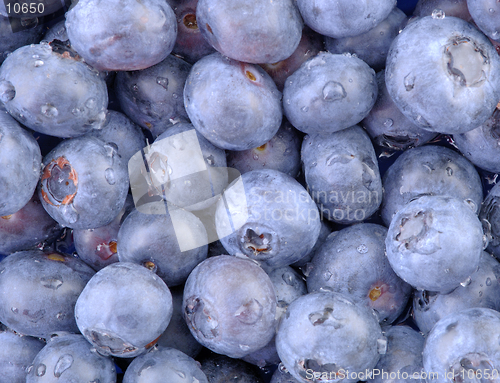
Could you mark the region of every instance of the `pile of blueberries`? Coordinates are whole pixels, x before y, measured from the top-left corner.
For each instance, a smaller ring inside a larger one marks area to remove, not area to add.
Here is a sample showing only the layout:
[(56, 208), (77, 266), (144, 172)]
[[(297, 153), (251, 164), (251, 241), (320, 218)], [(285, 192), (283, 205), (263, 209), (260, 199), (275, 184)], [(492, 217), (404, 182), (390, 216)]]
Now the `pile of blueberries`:
[(3, 0), (0, 9), (0, 383), (65, 383), (370, 382), (500, 382), (500, 376), (500, 155), (500, 0), (251, 0)]

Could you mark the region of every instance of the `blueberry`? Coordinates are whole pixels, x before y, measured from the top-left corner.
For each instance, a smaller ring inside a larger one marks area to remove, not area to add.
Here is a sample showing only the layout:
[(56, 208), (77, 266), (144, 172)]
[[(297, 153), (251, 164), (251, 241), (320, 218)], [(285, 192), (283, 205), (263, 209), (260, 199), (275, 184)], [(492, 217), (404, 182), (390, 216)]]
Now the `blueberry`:
[(66, 46), (43, 42), (40, 44), (21, 47), (7, 57), (0, 68), (0, 99), (10, 114), (27, 127), (41, 133), (61, 137), (72, 137), (81, 135), (93, 129), (99, 129), (104, 121), (105, 113), (108, 103), (108, 96), (106, 86), (99, 74), (83, 62)]
[(44, 158), (42, 175), (39, 187), (39, 197), (44, 207), (51, 216), (62, 225), (76, 229), (88, 229), (107, 225), (116, 217), (124, 205), (129, 185), (127, 171), (117, 151), (117, 146), (111, 143), (107, 144), (97, 138), (85, 136), (66, 140), (62, 142)]
[(486, 223), (487, 233), (491, 237), (488, 246), (488, 250), (498, 259), (500, 259), (500, 225), (499, 194), (500, 188), (497, 183), (488, 193), (481, 206), (479, 216), (482, 221)]
[(277, 350), (283, 364), (294, 378), (300, 382), (321, 381), (334, 381), (341, 378), (344, 382), (358, 382), (358, 374), (364, 374), (366, 370), (371, 370), (379, 360), (380, 354), (385, 352), (386, 340), (383, 335), (377, 319), (372, 310), (355, 304), (342, 294), (329, 292), (315, 292), (302, 296), (292, 302), (280, 324), (277, 334), (276, 341)]
[(51, 333), (61, 331), (78, 332), (74, 314), (75, 303), (86, 284), (95, 273), (91, 268), (81, 261), (71, 256), (65, 256), (60, 253), (36, 250), (29, 250), (11, 254), (0, 263), (0, 294), (3, 298), (0, 302), (0, 321), (18, 333), (47, 339)]
[(500, 11), (500, 5), (498, 1), (490, 0), (467, 0), (467, 7), (474, 22), (484, 34), (493, 40), (500, 42), (500, 21), (499, 17)]
[(356, 125), (331, 134), (312, 134), (305, 137), (302, 146), (302, 159), (305, 178), (309, 192), (319, 207), (322, 217), (338, 223), (349, 224), (362, 221), (368, 218), (378, 210), (382, 199), (382, 183), (375, 153), (373, 146), (366, 132)]
[(196, 129), (206, 138), (215, 145), (223, 149), (234, 150), (244, 150), (254, 148), (264, 144), (275, 135), (280, 126), (282, 117), (281, 94), (270, 77), (261, 67), (232, 60), (223, 56), (219, 53), (215, 53), (202, 58), (193, 66), (185, 84), (184, 93), (184, 102), (188, 116)]
[(321, 51), (318, 55), (308, 60), (286, 80), (283, 92), (283, 106), (285, 115), (295, 128), (305, 133), (332, 133), (352, 126), (360, 122), (368, 113), (376, 101), (378, 90), (374, 71), (363, 61), (351, 55), (340, 55)]
[(454, 381), (469, 381), (479, 379), (475, 377), (482, 376), (481, 380), (487, 380), (493, 376), (495, 380), (500, 367), (499, 350), (499, 344), (500, 312), (485, 308), (472, 308), (446, 316), (435, 325), (427, 337), (423, 353), (423, 361), (425, 370), (429, 375), (426, 381), (436, 383)]
[(128, 367), (123, 378), (123, 383), (158, 383), (165, 382), (165, 378), (168, 377), (168, 381), (174, 383), (190, 383), (195, 382), (208, 383), (207, 378), (196, 361), (182, 352), (173, 348), (158, 347), (153, 349), (146, 354), (136, 357)]
[(139, 2), (131, 0), (122, 1), (114, 0), (106, 1), (80, 0), (67, 12), (65, 24), (68, 36), (72, 46), (85, 60), (89, 64), (99, 70), (113, 70), (128, 71), (144, 69), (160, 62), (168, 56), (172, 50), (177, 36), (177, 25), (174, 12), (166, 1), (156, 0), (146, 0)]
[(372, 309), (377, 313), (380, 323), (389, 324), (395, 321), (405, 308), (412, 289), (394, 273), (386, 257), (385, 241), (387, 234), (387, 229), (379, 225), (368, 223), (363, 223), (347, 227), (337, 232), (332, 233), (319, 248), (314, 256), (308, 269), (310, 270), (307, 276), (307, 287), (309, 292), (318, 291), (332, 291), (345, 294), (351, 298), (354, 302)]
[(209, 258), (198, 265), (190, 274), (185, 285), (183, 303), (184, 316), (193, 335), (201, 344), (213, 351), (234, 358), (242, 357), (263, 347), (270, 341), (275, 332), (276, 299), (274, 289), (268, 275), (256, 264), (250, 260), (224, 255)]
[(453, 17), (445, 17), (436, 14), (418, 19), (408, 24), (394, 40), (389, 51), (386, 68), (386, 84), (389, 93), (402, 113), (417, 125), (427, 130), (441, 133), (456, 134), (471, 130), (483, 123), (491, 116), (500, 98), (500, 58), (486, 36), (464, 20)]
[(448, 294), (443, 295), (425, 291), (415, 291), (413, 299), (413, 316), (417, 325), (422, 333), (427, 334), (440, 319), (450, 314), (458, 312), (462, 310), (474, 307), (483, 307), (493, 309), (499, 311), (500, 307), (500, 284), (497, 278), (500, 271), (500, 266), (499, 262), (486, 252), (483, 251), (477, 271), (471, 274), (471, 279), (467, 281)]
[(339, 38), (359, 35), (373, 28), (387, 17), (396, 4), (395, 0), (382, 0), (372, 1), (358, 0), (354, 1), (350, 0), (343, 0), (334, 2), (326, 0), (317, 0), (313, 2), (306, 0), (297, 0), (297, 5), (303, 18), (305, 23), (314, 30), (326, 36), (334, 38)]
[(62, 334), (49, 339), (46, 346), (36, 355), (26, 378), (26, 383), (44, 383), (66, 381), (66, 382), (77, 381), (84, 382), (115, 383), (117, 374), (114, 363), (110, 357), (103, 356), (96, 352), (95, 348), (81, 335)]
[(477, 270), (484, 244), (482, 225), (475, 213), (465, 201), (443, 196), (422, 196), (405, 205), (394, 216), (389, 227), (386, 242), (387, 257), (396, 274), (408, 283), (420, 290), (428, 290), (445, 294), (450, 292), (466, 281)]
[(253, 366), (241, 360), (230, 358), (226, 356), (213, 353), (210, 353), (200, 358), (201, 368), (206, 375), (209, 383), (222, 383), (231, 381), (241, 383), (263, 383), (263, 380), (259, 377), (258, 370)]
[(167, 327), (172, 315), (172, 299), (170, 291), (163, 281), (152, 272), (144, 267), (128, 262), (118, 262), (105, 267), (94, 275), (87, 284), (79, 296), (75, 308), (75, 317), (78, 327), (87, 340), (96, 348), (101, 355), (110, 355), (125, 358), (134, 357), (143, 353), (154, 345), (159, 337)]
[(320, 232), (320, 218), (318, 210), (308, 193), (299, 183), (289, 176), (276, 170), (263, 169), (251, 171), (244, 174), (225, 192), (223, 198), (218, 202), (215, 218), (217, 232), (225, 249), (232, 255), (242, 254), (257, 261), (265, 267), (274, 268), (289, 265), (297, 261), (309, 253), (315, 244)]
[(183, 99), (183, 89), (191, 67), (187, 62), (173, 55), (168, 55), (165, 59), (153, 66), (139, 71), (117, 72), (114, 88), (122, 110), (134, 122), (144, 128), (150, 130), (155, 138), (176, 122), (189, 120), (184, 106)]
[(199, 28), (204, 36), (214, 48), (224, 55), (238, 61), (257, 64), (262, 63), (275, 63), (289, 57), (297, 47), (301, 38), (302, 22), (298, 9), (292, 0), (275, 0), (271, 2), (263, 0), (258, 0), (248, 3), (244, 0), (199, 0), (196, 11), (196, 17)]
[(11, 117), (4, 111), (0, 110), (0, 162), (3, 168), (0, 174), (0, 190), (2, 190), (0, 198), (0, 216), (7, 216), (15, 213), (28, 203), (34, 193), (41, 171), (41, 153), (40, 148), (33, 136), (25, 130)]
[(445, 147), (439, 146), (424, 146), (405, 151), (388, 169), (384, 175), (383, 181), (384, 189), (384, 196), (381, 208), (381, 215), (384, 222), (388, 227), (392, 218), (403, 206), (416, 197), (423, 195), (445, 195), (467, 201), (473, 207), (475, 212), (479, 212), (482, 199), (482, 188), (481, 181), (477, 172), (473, 165), (461, 155)]
[(431, 16), (434, 11), (435, 16), (437, 14), (443, 13), (447, 16), (451, 16), (460, 18), (468, 22), (472, 22), (472, 19), (468, 9), (467, 2), (466, 0), (461, 0), (457, 1), (453, 0), (421, 0), (416, 3), (413, 15), (418, 17)]
[(65, 24), (65, 20), (61, 20), (61, 21), (53, 25), (45, 34), (43, 38), (43, 41), (51, 42), (55, 40), (58, 40), (62, 42), (68, 42), (69, 40), (66, 29)]

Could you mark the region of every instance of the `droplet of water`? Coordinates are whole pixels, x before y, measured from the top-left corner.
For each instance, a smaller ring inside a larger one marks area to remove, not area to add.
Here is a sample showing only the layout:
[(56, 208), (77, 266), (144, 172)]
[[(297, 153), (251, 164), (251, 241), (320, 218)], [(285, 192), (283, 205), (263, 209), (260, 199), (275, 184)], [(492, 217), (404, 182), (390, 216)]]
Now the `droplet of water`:
[(305, 113), (308, 112), (309, 108), (310, 107), (305, 106), (301, 108), (301, 111)]
[(322, 292), (334, 292), (334, 289), (332, 287), (328, 286), (324, 286), (320, 287), (319, 291)]
[(411, 72), (404, 77), (404, 84), (406, 91), (410, 91), (414, 88), (415, 82), (415, 77)]
[(95, 108), (96, 104), (96, 102), (95, 98), (90, 98), (85, 102), (85, 106), (90, 109), (91, 109)]
[(57, 290), (63, 283), (62, 277), (61, 276), (58, 276), (54, 277), (43, 277), (40, 279), (40, 283), (45, 287), (53, 290)]
[(445, 17), (445, 12), (441, 9), (434, 9), (432, 12), (431, 17), (434, 19), (444, 19)]
[(108, 183), (108, 184), (113, 185), (116, 183), (115, 174), (113, 169), (111, 168), (107, 168), (105, 171), (105, 178)]
[(181, 379), (185, 379), (186, 377), (186, 375), (181, 371), (175, 370), (176, 373)]
[(72, 109), (71, 113), (76, 116), (78, 116), (82, 114), (83, 112), (83, 108), (76, 108)]
[(15, 88), (10, 81), (7, 81), (3, 80), (5, 81), (0, 81), (0, 100), (4, 103), (6, 103), (10, 101), (15, 97), (16, 93)]
[(495, 11), (493, 8), (489, 8), (489, 12), (492, 13), (496, 12)]
[(446, 272), (444, 273), (450, 273), (450, 270), (448, 269), (443, 270)]
[(284, 272), (286, 273), (283, 273), (282, 278), (287, 285), (293, 286), (294, 278), (292, 274), (288, 272)]
[(68, 223), (72, 224), (78, 221), (79, 217), (78, 213), (74, 208), (72, 204), (70, 205), (62, 205), (60, 210), (62, 216)]
[(389, 118), (385, 120), (383, 125), (388, 128), (392, 126), (393, 126), (394, 121), (391, 119)]
[(241, 344), (239, 346), (241, 350), (246, 351), (250, 349), (250, 346)]
[(347, 94), (343, 86), (338, 82), (334, 81), (330, 81), (326, 83), (326, 84), (323, 88), (322, 92), (324, 101), (333, 102), (345, 98)]
[(36, 369), (36, 376), (40, 377), (44, 375), (46, 371), (46, 365), (44, 364), (39, 364)]
[(368, 247), (366, 245), (362, 244), (357, 247), (357, 251), (361, 254), (364, 254), (368, 252)]
[(43, 114), (48, 117), (51, 118), (58, 116), (58, 112), (57, 108), (50, 104), (44, 104), (46, 105), (42, 105), (41, 110), (42, 114)]
[(18, 309), (14, 307), (13, 308), (12, 306), (11, 311), (16, 314), (18, 313)]
[(213, 166), (215, 162), (214, 160), (214, 156), (212, 155), (208, 155), (210, 156), (207, 156), (206, 160), (208, 164), (212, 166), (212, 164)]
[(258, 160), (259, 158), (260, 157), (256, 154), (253, 154), (253, 158), (254, 160)]
[(485, 282), (487, 286), (491, 286), (492, 280), (491, 282), (491, 278), (488, 277), (486, 280), (486, 282)]
[(162, 77), (160, 77), (160, 76), (156, 78), (156, 83), (161, 86), (165, 89), (166, 89), (167, 91), (169, 82), (168, 78)]
[(40, 67), (44, 65), (44, 61), (43, 61), (39, 59), (37, 60), (35, 60), (34, 65), (36, 67)]
[(451, 167), (447, 167), (446, 170), (446, 172), (448, 176), (452, 176), (453, 174), (453, 169)]
[(316, 167), (317, 166), (317, 162), (312, 162), (311, 165), (311, 167)]
[(333, 275), (330, 271), (329, 272), (328, 270), (323, 273), (323, 278), (325, 281), (329, 281)]
[(386, 354), (387, 350), (387, 340), (384, 336), (384, 338), (377, 339), (377, 350), (380, 355), (382, 355)]
[(71, 367), (73, 362), (73, 358), (70, 354), (66, 354), (62, 356), (61, 356), (57, 362), (54, 368), (54, 375), (57, 379), (58, 378), (62, 375), (62, 373)]
[(470, 285), (471, 281), (472, 281), (471, 278), (472, 277), (468, 277), (464, 282), (460, 283), (461, 286), (466, 287), (469, 285)]

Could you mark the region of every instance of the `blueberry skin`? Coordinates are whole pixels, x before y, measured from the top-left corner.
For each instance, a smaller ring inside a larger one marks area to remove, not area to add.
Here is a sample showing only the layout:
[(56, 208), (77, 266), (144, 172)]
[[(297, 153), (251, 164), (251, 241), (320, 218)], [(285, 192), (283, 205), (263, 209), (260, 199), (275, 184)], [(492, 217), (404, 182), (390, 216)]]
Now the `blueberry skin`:
[(486, 308), (471, 308), (445, 317), (436, 324), (427, 337), (423, 353), (423, 360), (425, 371), (430, 372), (438, 371), (441, 373), (431, 375), (427, 381), (431, 383), (440, 383), (455, 381), (463, 376), (480, 374), (484, 377), (488, 374), (496, 374), (500, 367), (499, 348), (498, 339), (500, 335), (500, 312)]
[(431, 16), (434, 11), (440, 12), (444, 12), (446, 17), (451, 16), (460, 18), (468, 22), (472, 22), (472, 19), (468, 9), (467, 2), (466, 0), (454, 1), (456, 0), (421, 0), (417, 2), (412, 16), (419, 16), (417, 17)]
[(301, 153), (305, 178), (309, 192), (321, 211), (322, 217), (338, 223), (349, 224), (362, 221), (368, 218), (378, 210), (382, 199), (382, 184), (376, 156), (373, 146), (366, 132), (360, 126), (356, 125), (331, 134), (314, 134), (306, 136), (303, 141)]
[(328, 37), (325, 38), (325, 45), (327, 50), (334, 54), (341, 54), (347, 52), (354, 54), (359, 58), (367, 63), (372, 68), (377, 71), (384, 69), (388, 51), (393, 39), (396, 37), (407, 22), (407, 17), (403, 11), (396, 7), (394, 7), (387, 17), (371, 29), (364, 33), (354, 36), (335, 39)]
[(466, 202), (454, 198), (442, 196), (421, 196), (402, 207), (393, 218), (389, 227), (386, 242), (387, 257), (392, 267), (398, 276), (417, 289), (433, 291), (443, 294), (449, 293), (463, 283), (475, 272), (478, 267), (484, 244), (482, 226), (476, 214)]
[(471, 279), (448, 294), (444, 295), (431, 293), (424, 291), (415, 291), (413, 299), (413, 316), (416, 323), (422, 333), (427, 334), (440, 319), (450, 314), (458, 312), (465, 309), (476, 307), (483, 307), (493, 309), (499, 311), (500, 307), (500, 284), (497, 278), (500, 271), (500, 263), (488, 253), (483, 252), (480, 261), (478, 269), (471, 275)]
[[(425, 338), (420, 333), (408, 326), (399, 326), (391, 326), (383, 332), (387, 338), (387, 350), (385, 354), (381, 356), (379, 361), (374, 369), (374, 375), (372, 379), (368, 379), (367, 382), (373, 383), (420, 382), (425, 382), (425, 379), (417, 380), (413, 376), (423, 376), (422, 372), (423, 368), (422, 354)], [(396, 374), (404, 376), (404, 373), (408, 374), (409, 379), (393, 378)], [(375, 369), (379, 372), (375, 376)]]
[(362, 34), (373, 28), (387, 17), (396, 4), (395, 0), (385, 0), (371, 1), (361, 0), (351, 1), (345, 0), (334, 2), (326, 0), (317, 0), (313, 2), (306, 0), (297, 0), (296, 2), (305, 23), (314, 30), (323, 35), (336, 38), (355, 36)]
[(298, 45), (301, 38), (302, 28), (302, 20), (296, 6), (292, 0), (281, 0), (270, 2), (263, 0), (256, 0), (250, 4), (243, 0), (199, 0), (196, 11), (196, 18), (202, 34), (214, 48), (222, 54), (235, 60), (254, 64), (267, 63), (275, 63), (290, 57)]
[(63, 228), (49, 216), (39, 201), (38, 195), (36, 192), (25, 206), (13, 214), (0, 217), (0, 254), (8, 255), (17, 251), (26, 250), (52, 243), (61, 233)]
[(491, 0), (467, 0), (467, 7), (474, 22), (481, 31), (487, 36), (493, 40), (500, 42), (500, 21), (499, 17), (500, 11), (500, 5), (497, 1)]
[(292, 177), (296, 177), (300, 171), (301, 167), (300, 152), (302, 141), (302, 137), (298, 132), (288, 121), (284, 120), (278, 132), (266, 143), (258, 147), (242, 151), (228, 151), (227, 156), (228, 166), (235, 168), (242, 174), (252, 170), (263, 169), (272, 169), (280, 171)]
[(26, 383), (43, 383), (68, 382), (75, 381), (86, 382), (115, 383), (117, 376), (114, 361), (109, 357), (100, 355), (82, 335), (63, 334), (49, 339), (47, 344), (34, 358), (32, 366), (26, 378)]
[(151, 271), (141, 266), (128, 262), (119, 262), (110, 265), (97, 272), (87, 284), (78, 298), (75, 308), (75, 317), (78, 327), (87, 340), (96, 348), (101, 355), (109, 355), (125, 358), (138, 356), (154, 345), (157, 338), (165, 331), (171, 318), (173, 310), (171, 293), (163, 281)]
[(193, 336), (204, 346), (217, 353), (234, 358), (242, 357), (263, 347), (270, 341), (275, 332), (276, 297), (273, 286), (267, 274), (256, 264), (250, 260), (224, 255), (209, 258), (198, 265), (190, 274), (185, 285), (183, 303), (184, 316)]
[(179, 121), (188, 121), (188, 116), (185, 109), (183, 99), (184, 86), (192, 65), (175, 56), (169, 55), (163, 60), (154, 66), (138, 71), (118, 72), (115, 79), (114, 88), (122, 110), (131, 120), (143, 128), (150, 130), (155, 138), (175, 123)]
[(368, 133), (376, 145), (396, 150), (405, 150), (411, 147), (420, 146), (430, 141), (437, 136), (437, 133), (424, 130), (406, 118), (397, 107), (388, 92), (385, 82), (385, 71), (379, 71), (376, 76), (379, 91), (377, 99), (374, 105), (368, 114), (361, 123), (363, 127)]
[(332, 291), (345, 294), (356, 303), (375, 310), (381, 324), (391, 324), (397, 319), (404, 309), (412, 291), (411, 286), (404, 282), (393, 272), (385, 253), (385, 241), (387, 234), (387, 229), (381, 225), (367, 223), (353, 225), (334, 233), (329, 236), (315, 254), (308, 268), (309, 272), (307, 276), (307, 288), (309, 292), (320, 291)]
[(319, 212), (314, 202), (306, 191), (297, 181), (283, 173), (275, 170), (266, 169), (250, 171), (244, 174), (234, 184), (234, 193), (230, 185), (224, 199), (218, 201), (215, 219), (216, 227), (219, 238), (224, 247), (230, 255), (242, 254), (258, 262), (266, 268), (275, 268), (292, 264), (308, 254), (316, 242), (321, 228)]
[[(383, 353), (385, 341), (378, 320), (372, 310), (355, 304), (342, 294), (330, 292), (317, 292), (307, 294), (293, 301), (281, 322), (277, 332), (276, 341), (277, 350), (283, 364), (292, 376), (300, 382), (311, 382), (314, 373), (325, 373), (329, 376), (334, 376), (336, 372), (344, 382), (355, 382), (359, 379), (351, 377), (353, 372), (360, 373), (373, 368), (380, 358), (379, 351)], [(346, 371), (350, 372), (348, 377)]]
[(41, 153), (40, 148), (37, 142), (30, 133), (21, 127), (16, 120), (15, 120), (4, 111), (0, 110), (0, 164), (2, 164), (2, 170), (0, 173), (0, 190), (2, 190), (0, 197), (0, 216), (7, 216), (15, 213), (28, 203), (32, 196), (41, 173)]
[(184, 93), (184, 104), (188, 115), (193, 125), (204, 137), (215, 145), (223, 149), (234, 150), (247, 150), (263, 145), (275, 135), (281, 125), (282, 115), (281, 94), (270, 77), (261, 67), (236, 61), (223, 56), (219, 53), (215, 53), (202, 58), (193, 66), (185, 84)]
[[(29, 250), (14, 253), (5, 258), (0, 264), (1, 271), (0, 276), (0, 321), (18, 333), (43, 338), (48, 338), (50, 334), (59, 331), (78, 332), (78, 328), (75, 322), (74, 309), (76, 301), (86, 284), (95, 273), (91, 268), (78, 259), (55, 252), (45, 252), (38, 250)], [(16, 293), (12, 293), (15, 289)]]
[[(117, 244), (119, 262), (132, 262), (146, 267), (154, 271), (169, 287), (182, 284), (196, 265), (206, 259), (208, 250), (206, 230), (201, 221), (193, 214), (183, 209), (171, 210), (167, 215), (157, 214), (145, 214), (135, 209), (127, 217), (119, 229)], [(183, 251), (179, 242), (181, 240), (178, 236), (180, 231), (182, 238), (194, 239), (196, 246), (190, 250)]]
[(196, 361), (182, 352), (173, 348), (156, 347), (146, 354), (136, 357), (129, 366), (126, 371), (123, 378), (123, 383), (163, 383), (168, 376), (168, 383), (189, 383), (193, 382), (208, 383), (207, 378)]
[(449, 17), (426, 16), (409, 23), (393, 41), (387, 58), (386, 71), (386, 84), (389, 93), (402, 113), (417, 125), (427, 130), (441, 133), (458, 134), (471, 130), (483, 123), (491, 116), (500, 98), (500, 58), (488, 38), (470, 24), (461, 19)]
[(491, 237), (488, 246), (487, 250), (493, 254), (500, 261), (500, 212), (499, 208), (500, 196), (500, 188), (497, 183), (488, 193), (481, 207), (479, 214), (479, 216), (482, 222), (486, 220), (489, 224), (490, 228), (488, 233)]
[(236, 382), (241, 383), (264, 383), (264, 380), (260, 377), (258, 369), (242, 360), (230, 358), (226, 356), (213, 353), (211, 353), (198, 360), (200, 361), (202, 370), (206, 375), (210, 383)]
[[(123, 1), (113, 0), (103, 2), (99, 0), (81, 0), (67, 12), (65, 24), (68, 36), (72, 46), (85, 60), (88, 64), (101, 71), (127, 71), (144, 69), (160, 62), (168, 56), (172, 50), (177, 36), (177, 24), (174, 12), (166, 1), (156, 0), (146, 0), (139, 2), (131, 0)], [(127, 24), (127, 28), (122, 27)]]
[(416, 197), (423, 195), (444, 195), (467, 201), (473, 207), (475, 212), (479, 212), (483, 196), (481, 181), (476, 169), (467, 159), (450, 149), (440, 146), (429, 145), (411, 149), (404, 152), (388, 169), (384, 175), (383, 181), (384, 189), (384, 196), (381, 207), (381, 216), (387, 227), (396, 213), (406, 204)]
[(329, 224), (327, 220), (321, 220), (321, 226), (320, 233), (316, 242), (313, 248), (306, 256), (302, 258), (298, 261), (292, 264), (293, 267), (300, 268), (306, 275), (307, 271), (307, 265), (311, 260), (315, 254), (322, 245), (328, 236), (332, 233), (332, 229)]
[(497, 108), (489, 119), (485, 123), (470, 131), (457, 135), (453, 135), (453, 139), (457, 147), (469, 161), (481, 168), (490, 172), (496, 173), (500, 172), (500, 167), (499, 163), (500, 155), (500, 148), (499, 144), (500, 134), (500, 109)]
[(63, 226), (75, 229), (88, 229), (95, 228), (109, 224), (118, 214), (124, 205), (129, 186), (127, 168), (122, 162), (114, 144), (107, 144), (97, 138), (84, 136), (66, 140), (62, 142), (44, 158), (42, 175), (38, 190), (40, 200), (48, 213)]
[[(18, 20), (6, 17), (0, 14), (0, 64), (4, 61), (8, 54), (25, 45), (36, 44), (40, 42), (43, 33), (43, 29), (42, 25), (37, 24), (31, 28), (22, 30), (15, 32), (12, 31), (12, 26), (17, 24)], [(0, 7), (4, 5), (4, 2)]]
[(45, 34), (43, 38), (43, 41), (51, 42), (56, 39), (62, 42), (68, 42), (69, 40), (66, 29), (65, 24), (65, 20), (61, 20), (61, 21), (53, 25)]
[(0, 332), (0, 369), (2, 372), (2, 377), (0, 381), (7, 383), (25, 383), (27, 372), (33, 360), (41, 349), (45, 346), (44, 342), (36, 338), (22, 336), (12, 331), (7, 330)]
[(346, 55), (334, 54), (327, 52), (320, 52), (318, 55), (308, 60), (286, 80), (283, 92), (283, 104), (284, 114), (294, 127), (303, 132), (309, 134), (332, 133), (352, 126), (360, 122), (369, 112), (376, 100), (378, 92), (375, 73), (364, 61), (350, 54)]
[(72, 137), (81, 135), (93, 129), (99, 129), (104, 121), (108, 101), (107, 86), (98, 73), (75, 56), (71, 56), (71, 51), (65, 48), (59, 49), (55, 46), (51, 47), (47, 42), (40, 44), (21, 47), (7, 57), (0, 68), (0, 99), (10, 114), (27, 127), (41, 133), (59, 137)]
[(116, 145), (117, 151), (121, 158), (123, 163), (127, 164), (131, 157), (138, 151), (144, 148), (146, 141), (145, 136), (140, 127), (135, 124), (122, 113), (112, 110), (108, 110), (106, 114), (106, 119), (101, 129), (92, 131), (86, 134), (98, 138), (105, 143), (112, 143)]

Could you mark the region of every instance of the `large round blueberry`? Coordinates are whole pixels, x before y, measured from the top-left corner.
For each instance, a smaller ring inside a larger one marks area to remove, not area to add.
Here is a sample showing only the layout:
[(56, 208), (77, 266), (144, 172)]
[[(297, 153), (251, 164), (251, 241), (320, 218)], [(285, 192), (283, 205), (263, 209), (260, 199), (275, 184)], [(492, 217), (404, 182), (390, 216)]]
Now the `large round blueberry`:
[(274, 268), (289, 265), (297, 261), (309, 253), (317, 240), (321, 227), (318, 209), (306, 190), (295, 180), (289, 176), (276, 170), (265, 169), (251, 171), (244, 174), (229, 186), (223, 197), (218, 203), (215, 219), (217, 231), (223, 245), (230, 255), (235, 255), (240, 253), (255, 260), (268, 267)]
[(292, 0), (275, 0), (271, 2), (264, 0), (255, 0), (251, 2), (244, 0), (199, 0), (196, 11), (196, 19), (201, 32), (214, 48), (224, 55), (236, 60), (255, 64), (262, 63), (274, 63), (288, 58), (297, 47), (301, 38), (302, 22), (298, 9)]
[(500, 42), (500, 2), (493, 0), (466, 0), (467, 7), (474, 22), (484, 34), (493, 40)]
[(44, 42), (40, 44), (21, 47), (8, 56), (0, 68), (0, 99), (10, 114), (19, 121), (28, 127), (41, 133), (61, 137), (72, 137), (81, 135), (93, 129), (99, 129), (105, 120), (108, 97), (106, 85), (99, 73), (88, 66), (67, 47)]
[(142, 266), (127, 262), (119, 262), (110, 265), (99, 271), (87, 284), (78, 298), (75, 308), (75, 316), (78, 327), (87, 340), (103, 355), (110, 355), (120, 357), (134, 357), (141, 354), (154, 345), (157, 338), (165, 331), (171, 318), (173, 309), (171, 293), (163, 281), (151, 271)]
[(68, 36), (72, 46), (85, 60), (89, 64), (99, 70), (140, 70), (156, 64), (166, 58), (173, 49), (177, 33), (177, 25), (174, 12), (166, 1), (158, 0), (144, 0), (140, 1), (130, 0), (80, 0), (66, 14), (66, 27)]
[(304, 133), (330, 133), (350, 127), (361, 121), (369, 112), (376, 101), (378, 90), (375, 73), (365, 62), (355, 56), (334, 54), (321, 51), (318, 55), (308, 60), (286, 80), (283, 92), (283, 102), (284, 113), (293, 126)]
[(388, 91), (401, 112), (420, 127), (435, 132), (453, 134), (462, 133), (475, 128), (486, 121), (492, 114), (500, 98), (500, 58), (488, 38), (470, 24), (461, 19), (450, 17), (427, 16), (410, 23), (393, 41), (388, 55), (386, 69), (386, 82)]
[(302, 296), (292, 302), (280, 324), (277, 333), (276, 342), (277, 350), (282, 362), (289, 372), (300, 382), (320, 381), (321, 376), (327, 377), (326, 381), (334, 381), (338, 379), (350, 383), (358, 381), (358, 374), (362, 373), (373, 368), (379, 360), (379, 353), (385, 352), (386, 342), (377, 319), (372, 310), (355, 304), (342, 294), (330, 292), (315, 292)]
[(244, 356), (265, 346), (271, 339), (275, 332), (276, 297), (273, 286), (267, 274), (256, 264), (250, 260), (224, 255), (209, 258), (198, 265), (189, 276), (185, 284), (183, 309), (185, 318), (193, 335), (201, 344), (215, 352), (235, 358)]
[(443, 196), (423, 196), (410, 202), (398, 211), (391, 221), (386, 240), (387, 257), (394, 271), (405, 281), (418, 289), (427, 290), (443, 293), (449, 293), (467, 280), (477, 269), (483, 248), (483, 232), (481, 223), (476, 214), (465, 201)]
[(275, 135), (280, 126), (282, 117), (281, 94), (270, 77), (261, 67), (236, 61), (223, 56), (219, 53), (214, 53), (201, 59), (193, 66), (185, 84), (184, 93), (184, 101), (188, 116), (196, 129), (206, 138), (215, 145), (223, 149), (234, 150), (245, 150), (257, 147), (266, 143)]

